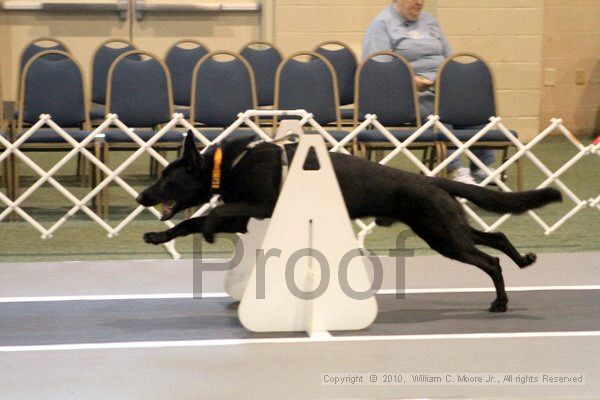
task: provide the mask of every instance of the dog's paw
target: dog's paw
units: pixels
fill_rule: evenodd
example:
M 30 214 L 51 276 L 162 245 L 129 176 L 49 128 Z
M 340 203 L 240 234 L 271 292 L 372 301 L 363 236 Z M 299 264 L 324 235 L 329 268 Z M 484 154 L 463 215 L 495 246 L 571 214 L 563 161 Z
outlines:
M 502 312 L 506 312 L 507 310 L 507 306 L 508 300 L 504 299 L 497 299 L 492 302 L 490 307 L 488 311 L 491 312 L 497 313 Z
M 395 222 L 394 220 L 385 218 L 376 218 L 375 221 L 376 225 L 377 225 L 381 227 L 388 227 L 392 226 Z
M 518 266 L 521 268 L 525 268 L 531 265 L 536 262 L 537 258 L 537 255 L 533 253 L 527 253 L 523 258 L 523 262 Z
M 212 232 L 203 232 L 203 236 L 206 242 L 211 243 L 209 244 L 214 244 L 215 240 L 215 234 Z
M 145 234 L 144 233 L 143 239 L 146 243 L 158 245 L 169 241 L 169 239 L 168 235 L 164 232 L 149 232 Z

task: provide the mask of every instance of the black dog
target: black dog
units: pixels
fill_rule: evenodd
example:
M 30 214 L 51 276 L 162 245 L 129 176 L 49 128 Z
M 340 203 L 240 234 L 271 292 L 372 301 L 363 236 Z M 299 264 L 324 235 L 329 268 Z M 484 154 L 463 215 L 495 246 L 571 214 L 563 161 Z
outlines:
M 561 192 L 551 188 L 520 192 L 507 193 L 407 172 L 348 155 L 331 153 L 332 163 L 351 219 L 375 216 L 377 225 L 388 226 L 396 222 L 404 222 L 433 249 L 446 257 L 477 266 L 490 276 L 498 294 L 488 311 L 505 312 L 508 304 L 499 259 L 477 249 L 475 245 L 489 246 L 505 253 L 522 269 L 535 262 L 536 254 L 520 255 L 503 233 L 486 233 L 475 229 L 468 225 L 462 206 L 453 196 L 466 198 L 483 209 L 498 213 L 520 213 L 562 200 Z M 206 217 L 188 219 L 169 230 L 144 234 L 146 243 L 158 244 L 200 231 L 208 242 L 213 243 L 215 232 L 245 232 L 250 217 L 261 219 L 271 217 L 279 194 L 282 171 L 282 150 L 280 146 L 267 142 L 249 146 L 253 137 L 240 137 L 223 143 L 221 150 L 222 157 L 219 195 L 225 203 L 213 209 Z M 158 181 L 142 192 L 136 201 L 147 207 L 163 203 L 163 220 L 171 219 L 180 210 L 208 202 L 214 193 L 212 186 L 216 147 L 209 149 L 206 155 L 199 155 L 190 133 L 185 140 L 183 156 L 167 166 Z M 318 165 L 316 157 L 309 154 L 304 168 Z M 292 158 L 297 145 L 285 145 L 288 160 Z

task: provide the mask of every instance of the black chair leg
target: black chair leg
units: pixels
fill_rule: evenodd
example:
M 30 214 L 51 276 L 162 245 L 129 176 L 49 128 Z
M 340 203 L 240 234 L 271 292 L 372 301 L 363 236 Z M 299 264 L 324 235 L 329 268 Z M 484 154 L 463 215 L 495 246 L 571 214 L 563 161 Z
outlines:
M 100 199 L 98 200 L 100 204 L 101 214 L 104 219 L 109 219 L 109 189 L 110 183 L 100 191 Z M 110 168 L 109 163 L 109 147 L 107 143 L 101 143 L 99 151 L 100 157 L 99 157 L 102 162 Z M 99 177 L 100 182 L 107 177 L 102 173 Z
M 158 177 L 164 168 L 164 166 L 157 161 L 155 159 L 155 166 L 156 164 L 155 170 L 155 174 L 154 178 Z M 167 150 L 157 150 L 158 154 L 162 156 L 166 159 L 168 160 L 167 155 Z
M 76 176 L 78 177 L 82 176 L 83 172 L 82 171 L 82 157 L 81 153 L 78 153 L 77 157 L 76 172 Z
M 155 178 L 157 177 L 158 173 L 158 164 L 156 160 L 152 157 L 150 158 L 149 173 L 150 177 Z
M 10 156 L 4 160 L 3 165 L 3 184 L 5 187 L 6 191 L 6 195 L 9 199 L 13 200 L 12 189 L 12 173 L 11 169 Z
M 14 201 L 18 197 L 19 191 L 19 179 L 18 160 L 14 153 L 9 155 L 9 160 L 12 177 L 11 178 L 11 182 L 10 199 Z M 19 221 L 19 215 L 14 211 L 11 215 L 11 221 Z
M 521 157 L 516 161 L 517 169 L 517 190 L 520 191 L 524 190 L 524 176 L 522 159 Z
M 433 146 L 429 148 L 429 153 L 430 155 L 428 160 L 427 161 L 427 167 L 431 170 L 433 170 L 434 167 L 436 162 L 437 157 L 437 153 L 436 148 L 437 147 Z
M 429 148 L 427 147 L 426 146 L 423 150 L 421 162 L 424 164 L 426 164 L 428 162 L 429 152 Z

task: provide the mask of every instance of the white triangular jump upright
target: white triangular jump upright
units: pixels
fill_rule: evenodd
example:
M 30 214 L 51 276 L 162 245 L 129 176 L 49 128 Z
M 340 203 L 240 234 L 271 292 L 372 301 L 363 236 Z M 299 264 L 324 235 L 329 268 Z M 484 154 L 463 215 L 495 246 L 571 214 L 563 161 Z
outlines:
M 281 192 L 262 245 L 262 250 L 266 256 L 263 263 L 258 256 L 240 304 L 238 312 L 241 323 L 249 330 L 259 332 L 305 331 L 311 333 L 329 330 L 356 330 L 368 327 L 377 316 L 377 302 L 370 291 L 371 283 L 367 273 L 363 257 L 356 254 L 357 243 L 348 214 L 325 143 L 319 135 L 303 135 L 300 141 L 287 178 Z M 320 168 L 316 170 L 304 170 L 305 161 L 311 148 L 315 151 Z M 339 278 L 340 266 L 347 272 L 341 282 Z M 346 266 L 342 265 L 343 259 L 350 260 Z

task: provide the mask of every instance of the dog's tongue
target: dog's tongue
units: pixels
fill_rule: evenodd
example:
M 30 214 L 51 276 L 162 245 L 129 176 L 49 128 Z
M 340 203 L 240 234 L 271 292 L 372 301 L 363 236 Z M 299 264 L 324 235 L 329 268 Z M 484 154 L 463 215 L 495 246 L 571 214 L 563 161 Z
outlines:
M 165 217 L 170 215 L 172 211 L 174 205 L 174 201 L 170 200 L 163 202 L 162 207 L 162 216 Z

